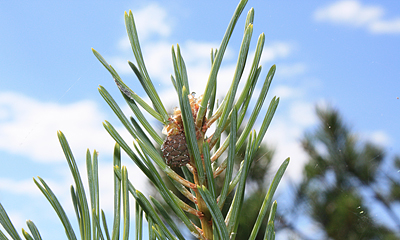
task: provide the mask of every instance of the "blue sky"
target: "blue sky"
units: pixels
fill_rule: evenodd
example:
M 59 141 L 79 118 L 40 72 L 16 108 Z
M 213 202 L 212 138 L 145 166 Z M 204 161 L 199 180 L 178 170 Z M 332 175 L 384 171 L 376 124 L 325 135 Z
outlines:
M 119 1 L 115 3 L 103 1 L 41 1 L 17 3 L 6 1 L 0 2 L 0 128 L 0 200 L 17 226 L 26 228 L 25 219 L 33 219 L 45 239 L 63 230 L 51 208 L 32 181 L 32 177 L 40 176 L 46 180 L 58 195 L 73 218 L 73 213 L 68 189 L 72 182 L 56 136 L 56 130 L 62 130 L 66 135 L 83 173 L 86 148 L 99 150 L 104 196 L 111 190 L 111 153 L 114 143 L 102 127 L 102 121 L 108 120 L 124 131 L 97 91 L 98 85 L 102 85 L 123 105 L 122 100 L 109 74 L 91 53 L 92 46 L 115 68 L 130 87 L 144 97 L 144 93 L 125 61 L 134 59 L 127 40 L 123 17 L 124 12 L 132 8 L 138 29 L 144 56 L 150 74 L 165 104 L 171 109 L 177 104 L 171 95 L 172 89 L 169 78 L 173 72 L 170 51 L 172 45 L 179 43 L 188 68 L 191 89 L 201 94 L 208 76 L 210 49 L 218 47 L 236 5 L 236 1 L 194 1 L 172 0 L 167 3 L 162 1 Z M 316 104 L 329 105 L 338 108 L 360 139 L 372 141 L 385 147 L 389 156 L 400 153 L 400 67 L 400 1 L 309 1 L 305 2 L 249 0 L 230 43 L 220 74 L 219 94 L 231 80 L 243 32 L 245 16 L 251 6 L 255 8 L 254 30 L 251 51 L 253 51 L 259 34 L 266 33 L 261 78 L 265 77 L 270 65 L 277 64 L 277 71 L 267 100 L 276 95 L 281 97 L 280 106 L 267 134 L 266 141 L 275 146 L 277 164 L 289 156 L 293 159 L 286 175 L 295 181 L 301 178 L 301 166 L 307 160 L 298 143 L 305 130 L 313 129 L 317 121 L 314 110 Z M 111 212 L 112 199 L 105 197 L 102 204 L 106 211 Z M 145 182 L 139 177 L 133 181 L 139 190 L 145 190 Z M 140 174 L 127 159 L 130 175 Z

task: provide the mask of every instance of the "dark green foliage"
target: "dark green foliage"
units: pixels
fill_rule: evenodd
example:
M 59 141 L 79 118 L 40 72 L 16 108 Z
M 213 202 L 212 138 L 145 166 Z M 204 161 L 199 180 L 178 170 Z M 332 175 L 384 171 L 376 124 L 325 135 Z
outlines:
M 298 214 L 302 213 L 308 215 L 330 239 L 398 239 L 400 235 L 394 235 L 400 231 L 400 224 L 399 217 L 395 212 L 393 208 L 394 201 L 398 201 L 400 194 L 399 177 L 393 175 L 390 169 L 399 164 L 399 157 L 392 161 L 386 159 L 384 149 L 372 143 L 360 141 L 349 129 L 343 121 L 337 110 L 329 108 L 325 109 L 318 108 L 317 113 L 320 123 L 317 129 L 302 140 L 302 145 L 309 157 L 309 161 L 304 168 L 304 178 L 297 189 L 296 200 L 292 207 L 292 211 Z M 381 213 L 386 217 L 386 222 L 380 221 L 373 216 L 372 211 L 376 211 L 376 207 L 385 210 Z M 296 223 L 285 217 L 286 226 L 294 226 Z M 389 221 L 398 229 L 393 229 L 386 226 Z M 308 236 L 304 231 L 299 230 L 304 235 Z M 391 166 L 388 171 L 387 165 Z

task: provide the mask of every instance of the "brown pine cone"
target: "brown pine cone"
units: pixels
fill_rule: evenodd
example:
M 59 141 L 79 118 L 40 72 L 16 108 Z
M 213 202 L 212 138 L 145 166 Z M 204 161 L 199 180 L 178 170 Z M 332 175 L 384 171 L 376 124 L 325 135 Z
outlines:
M 161 150 L 166 161 L 167 165 L 169 165 L 175 167 L 180 167 L 187 164 L 190 161 L 189 154 L 186 142 L 185 134 L 182 131 L 181 133 L 174 135 L 167 136 L 167 138 L 164 142 L 161 148 Z

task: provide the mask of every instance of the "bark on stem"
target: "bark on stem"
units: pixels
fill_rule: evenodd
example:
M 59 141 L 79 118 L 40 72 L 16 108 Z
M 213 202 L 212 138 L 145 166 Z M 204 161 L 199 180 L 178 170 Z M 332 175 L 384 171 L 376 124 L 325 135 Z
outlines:
M 204 214 L 204 216 L 200 217 L 199 217 L 201 224 L 201 228 L 206 239 L 211 240 L 213 239 L 212 220 L 211 215 L 203 199 L 200 194 L 197 189 L 193 189 L 195 193 L 197 200 L 197 202 L 198 210 Z M 197 169 L 192 165 L 194 172 L 193 171 L 194 181 L 197 186 L 198 184 L 198 180 Z

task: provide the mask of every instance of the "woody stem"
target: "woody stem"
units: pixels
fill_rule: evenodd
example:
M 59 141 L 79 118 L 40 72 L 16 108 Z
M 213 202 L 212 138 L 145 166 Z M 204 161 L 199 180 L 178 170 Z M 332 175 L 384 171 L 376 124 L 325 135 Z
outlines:
M 204 216 L 199 217 L 201 224 L 201 228 L 203 231 L 204 237 L 209 240 L 213 240 L 212 221 L 211 215 L 203 199 L 197 189 L 196 187 L 194 190 L 197 200 L 197 204 L 198 210 L 204 214 Z M 197 169 L 192 165 L 194 172 L 193 170 L 194 181 L 197 186 L 199 182 L 197 173 Z

